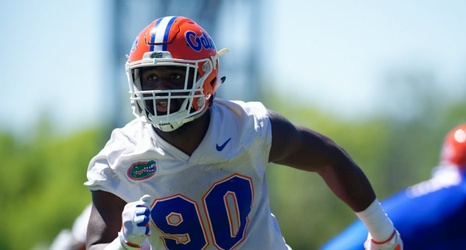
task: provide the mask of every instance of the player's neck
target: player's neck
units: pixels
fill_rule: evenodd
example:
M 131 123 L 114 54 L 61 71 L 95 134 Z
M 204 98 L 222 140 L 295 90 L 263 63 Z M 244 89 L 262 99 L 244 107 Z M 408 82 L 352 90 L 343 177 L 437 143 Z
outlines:
M 202 141 L 204 137 L 207 132 L 210 122 L 211 113 L 209 108 L 201 117 L 194 120 L 183 125 L 179 128 L 171 132 L 164 132 L 160 130 L 154 128 L 155 132 L 163 139 L 188 155 L 191 156 L 192 154 L 197 148 Z

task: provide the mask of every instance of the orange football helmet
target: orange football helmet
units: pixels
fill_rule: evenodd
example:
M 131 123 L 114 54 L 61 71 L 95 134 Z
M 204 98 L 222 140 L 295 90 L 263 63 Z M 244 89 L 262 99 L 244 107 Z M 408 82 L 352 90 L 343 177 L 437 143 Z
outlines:
M 445 137 L 443 146 L 441 152 L 441 158 L 440 163 L 443 165 L 454 165 L 466 171 L 466 123 L 456 127 L 449 132 Z
M 137 36 L 133 44 L 126 63 L 126 72 L 128 80 L 131 105 L 135 116 L 163 131 L 170 132 L 199 117 L 209 108 L 217 89 L 223 81 L 218 78 L 219 57 L 229 51 L 225 49 L 217 51 L 213 40 L 205 30 L 191 19 L 179 16 L 167 16 L 155 20 L 141 31 Z M 141 83 L 141 67 L 157 67 L 159 66 L 182 67 L 186 69 L 184 89 L 156 90 L 143 90 Z M 183 99 L 179 110 L 172 111 L 158 112 L 155 106 L 157 101 L 170 104 L 173 99 Z M 193 82 L 188 82 L 190 78 Z

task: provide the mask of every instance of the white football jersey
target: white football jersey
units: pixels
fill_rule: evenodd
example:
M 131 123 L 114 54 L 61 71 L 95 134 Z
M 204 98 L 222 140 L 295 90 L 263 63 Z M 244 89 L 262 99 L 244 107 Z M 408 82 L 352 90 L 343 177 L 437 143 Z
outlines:
M 136 119 L 120 129 L 115 129 L 103 150 L 91 160 L 87 174 L 88 181 L 84 184 L 91 190 L 101 190 L 115 194 L 127 202 L 137 201 L 145 194 L 151 195 L 151 233 L 149 241 L 153 249 L 289 249 L 282 236 L 277 222 L 270 210 L 265 175 L 271 144 L 271 127 L 266 108 L 259 102 L 244 102 L 215 99 L 209 127 L 204 139 L 190 157 L 165 141 L 154 132 L 152 126 Z

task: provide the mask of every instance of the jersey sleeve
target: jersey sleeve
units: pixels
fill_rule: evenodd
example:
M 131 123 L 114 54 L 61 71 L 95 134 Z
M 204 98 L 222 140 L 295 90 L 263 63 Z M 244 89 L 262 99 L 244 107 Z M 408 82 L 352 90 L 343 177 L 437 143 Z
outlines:
M 246 108 L 246 112 L 253 112 L 254 116 L 254 125 L 255 129 L 254 130 L 258 136 L 262 138 L 260 147 L 264 150 L 265 161 L 268 162 L 271 147 L 272 143 L 272 132 L 270 122 L 270 120 L 268 116 L 268 112 L 266 108 L 262 103 L 258 102 L 250 102 L 248 107 Z
M 251 152 L 255 152 L 258 157 L 263 157 L 263 161 L 268 162 L 268 159 L 272 141 L 272 135 L 270 121 L 266 107 L 260 102 L 227 101 L 220 99 L 215 99 L 228 109 L 233 112 L 233 116 L 224 120 L 222 118 L 222 126 L 227 126 L 223 131 L 227 130 L 236 131 L 235 133 L 241 140 L 240 144 L 242 148 L 246 148 Z M 229 127 L 228 124 L 237 124 Z
M 119 177 L 111 166 L 116 164 L 120 155 L 125 151 L 126 145 L 122 141 L 123 136 L 120 130 L 117 129 L 113 131 L 110 139 L 102 150 L 95 156 L 91 160 L 88 167 L 87 174 L 87 181 L 83 184 L 88 187 L 91 191 L 100 190 L 108 192 L 111 192 L 117 188 L 119 184 Z

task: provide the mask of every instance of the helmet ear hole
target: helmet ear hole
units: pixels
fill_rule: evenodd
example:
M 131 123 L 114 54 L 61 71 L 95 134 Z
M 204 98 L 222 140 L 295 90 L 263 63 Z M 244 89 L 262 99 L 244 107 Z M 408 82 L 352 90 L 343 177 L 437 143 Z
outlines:
M 215 77 L 210 83 L 211 86 L 213 87 L 215 84 L 217 80 L 217 77 Z

